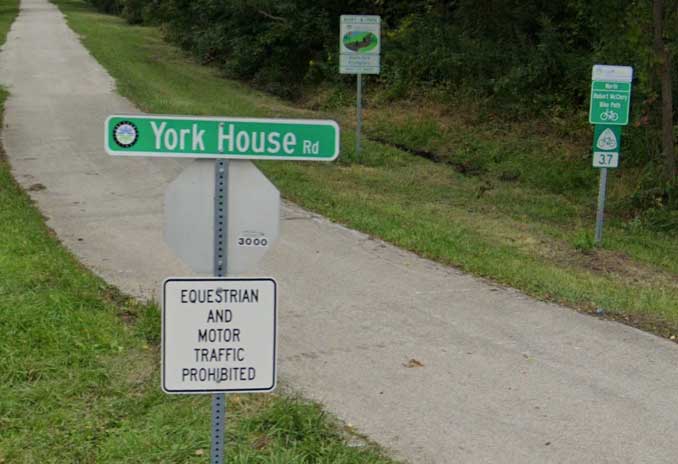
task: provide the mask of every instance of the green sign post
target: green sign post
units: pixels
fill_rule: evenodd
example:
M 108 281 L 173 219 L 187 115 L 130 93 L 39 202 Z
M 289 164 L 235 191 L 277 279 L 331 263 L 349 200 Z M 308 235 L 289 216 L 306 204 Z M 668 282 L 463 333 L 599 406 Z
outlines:
M 619 164 L 621 137 L 621 126 L 628 125 L 633 73 L 633 68 L 628 66 L 593 65 L 592 80 L 589 117 L 589 122 L 595 125 L 593 145 L 593 166 L 600 169 L 600 176 L 598 202 L 596 218 L 595 243 L 599 244 L 602 240 L 602 235 L 608 168 L 617 168 Z
M 255 160 L 287 160 L 332 161 L 339 155 L 340 130 L 336 122 L 329 120 L 266 119 L 135 115 L 112 115 L 105 122 L 105 148 L 108 155 L 117 156 L 212 158 Z

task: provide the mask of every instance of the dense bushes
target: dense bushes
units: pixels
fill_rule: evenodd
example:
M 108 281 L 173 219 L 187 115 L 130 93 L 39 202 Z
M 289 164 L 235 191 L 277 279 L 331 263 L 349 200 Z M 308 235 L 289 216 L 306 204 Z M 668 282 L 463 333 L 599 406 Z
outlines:
M 278 2 L 274 9 L 263 2 L 228 2 L 208 0 L 166 0 L 164 8 L 165 17 L 163 21 L 170 39 L 196 55 L 201 61 L 214 64 L 222 68 L 228 76 L 251 81 L 270 92 L 287 97 L 294 97 L 313 74 L 308 71 L 316 63 L 327 63 L 326 45 L 332 32 L 329 15 L 319 14 L 312 2 Z
M 87 0 L 98 9 L 103 12 L 111 14 L 119 14 L 121 11 L 121 7 L 120 0 Z
M 637 102 L 657 95 L 657 88 L 652 67 L 650 6 L 647 0 L 601 0 L 594 2 L 579 0 L 455 0 L 403 0 L 386 2 L 382 0 L 329 0 L 321 2 L 309 0 L 88 0 L 104 11 L 121 14 L 132 23 L 152 22 L 161 23 L 170 39 L 196 55 L 201 61 L 221 67 L 229 77 L 251 81 L 258 86 L 278 95 L 293 98 L 306 86 L 322 81 L 341 81 L 337 67 L 339 16 L 348 12 L 380 14 L 383 21 L 383 72 L 379 78 L 381 85 L 397 97 L 419 87 L 436 86 L 483 97 L 511 106 L 532 109 L 552 106 L 581 107 L 586 104 L 591 65 L 597 62 L 633 64 L 637 69 L 641 85 L 637 87 Z

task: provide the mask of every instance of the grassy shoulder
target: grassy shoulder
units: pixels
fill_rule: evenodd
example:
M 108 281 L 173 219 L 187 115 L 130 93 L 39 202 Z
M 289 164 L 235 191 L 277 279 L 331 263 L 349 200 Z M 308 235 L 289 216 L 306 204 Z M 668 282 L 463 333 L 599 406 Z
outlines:
M 216 70 L 196 64 L 174 47 L 164 42 L 158 29 L 129 26 L 118 18 L 99 14 L 79 0 L 54 0 L 66 14 L 71 27 L 82 36 L 83 43 L 117 81 L 119 91 L 145 111 L 168 114 L 334 117 L 342 123 L 342 154 L 335 164 L 260 162 L 260 166 L 289 199 L 337 221 L 430 258 L 519 289 L 531 295 L 589 311 L 602 308 L 610 315 L 670 337 L 678 331 L 678 238 L 648 230 L 614 216 L 606 223 L 604 248 L 595 248 L 592 241 L 597 174 L 589 165 L 588 141 L 571 135 L 586 133 L 585 125 L 569 128 L 567 121 L 544 128 L 529 123 L 508 125 L 493 122 L 493 116 L 461 118 L 435 110 L 437 106 L 377 105 L 368 111 L 365 121 L 368 140 L 360 157 L 355 156 L 352 109 L 340 105 L 310 104 L 320 111 L 295 108 L 221 77 Z M 443 162 L 435 163 L 411 153 L 410 148 L 438 153 Z M 614 173 L 610 184 L 613 212 L 616 188 L 621 170 Z
M 205 396 L 170 397 L 160 391 L 159 354 L 160 321 L 157 306 L 141 304 L 122 295 L 82 267 L 45 226 L 43 219 L 28 197 L 13 180 L 8 163 L 0 149 L 0 399 L 0 463 L 93 463 L 208 462 L 210 398 Z M 335 423 L 316 405 L 292 398 L 275 395 L 229 395 L 227 459 L 229 463 L 283 462 L 288 463 L 331 462 L 354 463 L 391 463 L 378 451 Z M 18 0 L 0 0 L 0 44 L 17 12 Z M 0 108 L 8 94 L 0 90 Z M 348 439 L 354 440 L 353 447 L 347 444 Z

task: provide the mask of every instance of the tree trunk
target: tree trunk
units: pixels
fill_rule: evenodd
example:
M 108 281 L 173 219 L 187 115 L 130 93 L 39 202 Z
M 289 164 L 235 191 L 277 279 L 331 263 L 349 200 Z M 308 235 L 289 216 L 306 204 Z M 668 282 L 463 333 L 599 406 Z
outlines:
M 662 130 L 662 145 L 665 169 L 665 176 L 667 180 L 671 182 L 675 181 L 677 176 L 674 144 L 673 135 L 673 103 L 671 69 L 670 56 L 663 39 L 663 22 L 664 4 L 663 0 L 653 0 L 654 44 L 654 49 L 658 62 L 657 71 L 661 86 Z

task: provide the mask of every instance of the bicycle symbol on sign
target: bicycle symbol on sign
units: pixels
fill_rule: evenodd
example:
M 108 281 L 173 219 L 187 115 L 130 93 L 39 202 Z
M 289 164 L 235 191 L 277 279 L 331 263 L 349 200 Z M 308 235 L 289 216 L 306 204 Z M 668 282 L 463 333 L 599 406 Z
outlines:
M 608 121 L 606 120 L 613 121 L 617 121 L 619 118 L 619 114 L 616 112 L 609 109 L 601 113 L 600 118 L 603 121 Z

